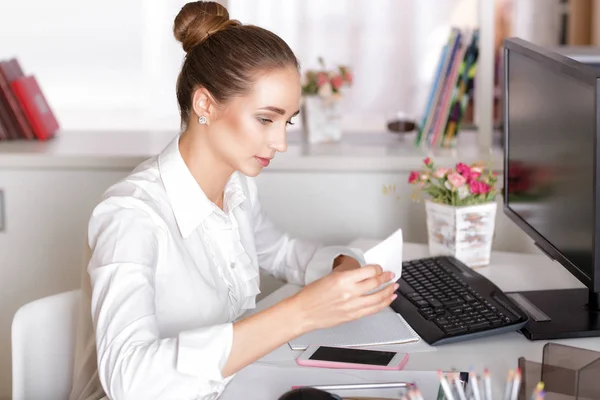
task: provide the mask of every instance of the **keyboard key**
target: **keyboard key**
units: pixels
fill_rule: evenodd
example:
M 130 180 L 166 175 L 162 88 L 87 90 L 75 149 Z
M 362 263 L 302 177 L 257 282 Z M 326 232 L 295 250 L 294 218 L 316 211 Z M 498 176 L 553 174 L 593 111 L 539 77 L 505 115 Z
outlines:
M 468 294 L 465 294 L 463 297 L 463 299 L 467 302 L 471 302 L 476 301 L 475 297 L 472 296 Z
M 451 328 L 448 328 L 444 329 L 445 332 L 451 335 L 459 334 L 460 333 L 464 333 L 468 331 L 468 329 L 466 326 L 462 325 L 458 325 Z
M 421 308 L 428 307 L 430 303 L 425 300 L 420 300 L 416 301 L 413 301 L 413 302 L 417 307 Z
M 430 299 L 432 300 L 428 300 L 430 304 L 433 308 L 442 308 L 443 306 L 443 304 L 439 301 L 436 299 Z
M 464 302 L 463 300 L 458 298 L 453 298 L 455 299 L 450 299 L 446 301 L 442 301 L 443 305 L 448 308 L 453 306 L 463 304 Z
M 471 330 L 475 330 L 490 326 L 491 325 L 490 322 L 486 321 L 480 321 L 472 324 L 469 324 L 469 329 Z
M 425 309 L 420 309 L 419 311 L 427 320 L 431 320 L 435 318 L 436 316 L 436 314 L 434 310 L 429 308 L 423 308 Z

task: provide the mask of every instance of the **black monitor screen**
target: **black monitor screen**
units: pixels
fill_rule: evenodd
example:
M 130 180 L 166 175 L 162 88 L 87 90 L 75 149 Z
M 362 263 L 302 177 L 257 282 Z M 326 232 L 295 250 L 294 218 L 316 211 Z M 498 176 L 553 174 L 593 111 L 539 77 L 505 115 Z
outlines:
M 595 91 L 593 86 L 547 65 L 514 51 L 507 53 L 507 122 L 506 197 L 507 207 L 540 235 L 587 278 L 592 277 L 594 222 L 594 179 Z

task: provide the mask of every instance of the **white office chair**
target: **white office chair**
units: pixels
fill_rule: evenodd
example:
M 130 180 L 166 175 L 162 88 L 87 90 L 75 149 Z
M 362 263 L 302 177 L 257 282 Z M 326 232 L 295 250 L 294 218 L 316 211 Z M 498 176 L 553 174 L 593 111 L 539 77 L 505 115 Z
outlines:
M 74 290 L 43 298 L 32 302 L 21 307 L 14 316 L 12 326 L 12 388 L 13 400 L 34 400 L 39 399 L 50 400 L 67 399 L 71 389 L 75 347 L 75 343 L 80 297 L 80 290 Z

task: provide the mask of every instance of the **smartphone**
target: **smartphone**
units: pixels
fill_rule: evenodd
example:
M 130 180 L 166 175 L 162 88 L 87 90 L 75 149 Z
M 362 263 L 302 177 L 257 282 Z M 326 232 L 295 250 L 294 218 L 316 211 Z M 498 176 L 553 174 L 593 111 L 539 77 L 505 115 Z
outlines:
M 309 346 L 296 360 L 297 364 L 303 366 L 330 368 L 357 369 L 394 370 L 400 370 L 404 367 L 408 360 L 408 354 L 399 352 L 336 347 L 324 346 Z

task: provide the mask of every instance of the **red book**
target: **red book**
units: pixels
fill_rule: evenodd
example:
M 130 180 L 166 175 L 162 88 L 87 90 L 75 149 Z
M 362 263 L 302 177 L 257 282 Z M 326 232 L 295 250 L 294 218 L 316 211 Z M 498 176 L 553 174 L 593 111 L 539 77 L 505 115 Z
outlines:
M 15 64 L 19 65 L 12 60 L 0 62 L 0 105 L 3 105 L 7 110 L 12 121 L 9 134 L 9 138 L 18 138 L 19 136 L 31 139 L 35 137 L 31 127 L 11 88 L 11 81 L 19 78 L 20 67 L 15 70 Z
M 19 62 L 16 58 L 13 58 L 2 62 L 4 71 L 7 78 L 9 82 L 14 80 L 20 77 L 25 76 Z
M 11 82 L 11 86 L 27 118 L 31 125 L 36 136 L 40 140 L 46 140 L 52 138 L 55 134 L 59 127 L 58 123 L 39 86 L 34 76 L 26 76 L 17 79 Z

